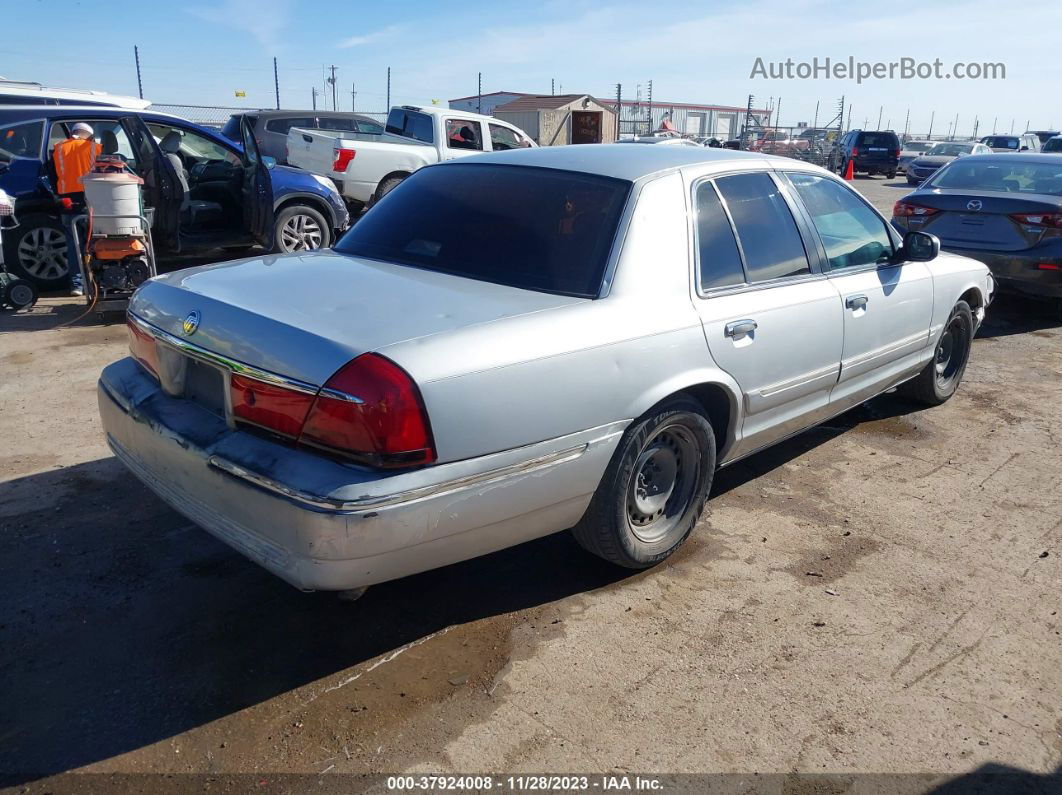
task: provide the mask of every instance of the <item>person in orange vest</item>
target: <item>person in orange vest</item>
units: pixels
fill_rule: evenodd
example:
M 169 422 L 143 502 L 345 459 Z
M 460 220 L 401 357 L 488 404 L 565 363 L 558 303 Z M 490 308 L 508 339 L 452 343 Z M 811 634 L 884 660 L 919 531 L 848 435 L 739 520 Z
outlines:
M 93 140 L 93 128 L 82 121 L 71 126 L 67 139 L 56 144 L 53 150 L 53 160 L 56 174 L 57 190 L 61 204 L 60 218 L 66 232 L 71 295 L 79 296 L 84 294 L 82 266 L 82 254 L 75 235 L 75 218 L 85 212 L 85 196 L 81 178 L 90 171 L 100 151 L 100 145 Z

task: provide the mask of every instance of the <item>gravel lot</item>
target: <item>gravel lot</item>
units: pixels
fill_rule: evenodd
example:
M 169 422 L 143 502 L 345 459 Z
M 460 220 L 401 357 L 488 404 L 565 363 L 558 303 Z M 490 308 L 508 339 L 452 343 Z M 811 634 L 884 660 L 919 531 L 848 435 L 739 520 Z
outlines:
M 618 570 L 581 552 L 565 534 L 370 590 L 356 605 L 322 594 L 301 594 L 222 545 L 162 504 L 118 465 L 101 439 L 93 387 L 101 366 L 125 354 L 125 327 L 86 321 L 56 330 L 79 313 L 72 299 L 48 298 L 29 313 L 0 316 L 0 746 L 0 784 L 73 770 L 114 772 L 625 771 L 966 773 L 992 763 L 1062 778 L 1062 328 L 1038 305 L 1004 297 L 991 307 L 957 397 L 943 407 L 922 411 L 890 395 L 719 473 L 705 517 L 685 548 L 665 565 L 640 575 Z M 907 186 L 875 177 L 855 184 L 886 212 Z

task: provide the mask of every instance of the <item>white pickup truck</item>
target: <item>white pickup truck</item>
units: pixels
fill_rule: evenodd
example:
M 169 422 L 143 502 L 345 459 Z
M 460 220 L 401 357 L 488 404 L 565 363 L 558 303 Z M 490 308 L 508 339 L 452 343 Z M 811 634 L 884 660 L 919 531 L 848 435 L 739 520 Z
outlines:
M 426 165 L 485 152 L 537 146 L 520 128 L 488 116 L 436 107 L 396 106 L 390 110 L 383 135 L 313 129 L 291 128 L 288 133 L 287 156 L 289 164 L 333 180 L 346 200 L 356 204 L 368 204 L 378 200 L 416 170 Z

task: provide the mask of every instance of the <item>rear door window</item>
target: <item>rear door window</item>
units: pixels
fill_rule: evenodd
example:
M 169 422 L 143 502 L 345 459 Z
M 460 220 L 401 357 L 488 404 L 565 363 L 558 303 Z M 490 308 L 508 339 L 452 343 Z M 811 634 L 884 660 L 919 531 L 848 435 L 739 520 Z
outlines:
M 0 127 L 0 161 L 9 161 L 15 157 L 41 159 L 41 146 L 43 139 L 44 121 L 38 120 Z
M 810 264 L 795 220 L 782 194 L 770 175 L 763 173 L 749 173 L 718 178 L 716 183 L 732 217 L 745 262 L 746 271 L 749 282 L 760 282 L 810 273 Z
M 450 149 L 482 150 L 483 147 L 478 123 L 463 119 L 448 119 L 445 121 L 447 145 Z
M 338 252 L 530 290 L 589 298 L 597 297 L 620 217 L 632 185 L 627 181 L 561 170 L 462 162 L 453 162 L 417 170 L 353 226 L 335 247 Z
M 740 254 L 732 227 L 714 186 L 710 181 L 704 181 L 696 189 L 696 228 L 699 284 L 702 291 L 742 284 L 746 282 Z

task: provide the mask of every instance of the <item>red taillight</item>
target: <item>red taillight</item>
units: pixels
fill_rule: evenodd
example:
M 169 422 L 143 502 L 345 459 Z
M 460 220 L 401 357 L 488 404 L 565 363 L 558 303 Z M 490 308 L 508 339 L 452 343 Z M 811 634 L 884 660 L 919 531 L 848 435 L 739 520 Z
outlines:
M 1037 264 L 1037 268 L 1041 270 L 1062 271 L 1062 265 L 1051 263 L 1046 263 L 1042 262 Z
M 356 154 L 356 150 L 352 149 L 334 148 L 334 161 L 332 167 L 333 171 L 341 172 L 345 172 L 349 164 L 354 158 Z
M 249 423 L 293 439 L 298 436 L 316 395 L 290 389 L 243 376 L 233 374 L 230 383 L 230 391 L 233 414 L 237 421 Z
M 855 157 L 859 154 L 859 150 L 858 147 L 854 146 L 853 145 L 851 153 L 851 157 Z
M 936 209 L 898 200 L 894 205 L 893 212 L 893 217 L 927 217 L 935 214 L 940 211 Z
M 354 359 L 329 378 L 317 397 L 297 442 L 338 452 L 375 466 L 398 467 L 432 463 L 436 456 L 428 419 L 418 388 L 409 375 L 394 363 L 378 354 L 366 353 Z
M 894 152 L 894 157 L 899 158 L 901 154 L 901 150 L 899 149 L 895 149 Z
M 1050 228 L 1062 229 L 1062 213 L 1028 213 L 1026 214 L 1012 214 L 1010 217 L 1014 220 L 1024 225 L 1039 226 Z
M 129 332 L 129 348 L 132 356 L 154 375 L 158 378 L 159 364 L 155 339 L 152 335 L 141 329 L 129 318 L 126 325 Z

